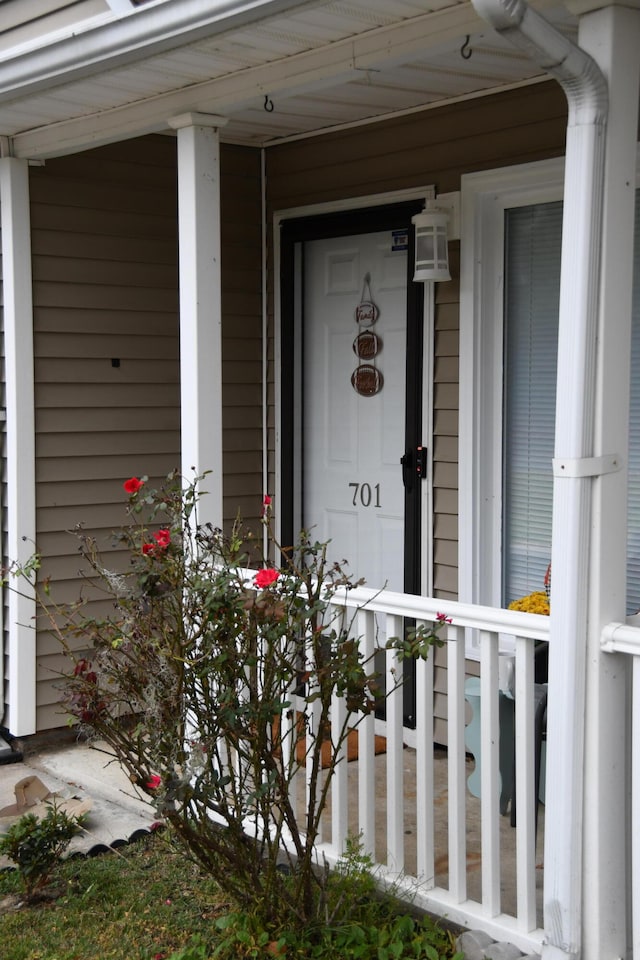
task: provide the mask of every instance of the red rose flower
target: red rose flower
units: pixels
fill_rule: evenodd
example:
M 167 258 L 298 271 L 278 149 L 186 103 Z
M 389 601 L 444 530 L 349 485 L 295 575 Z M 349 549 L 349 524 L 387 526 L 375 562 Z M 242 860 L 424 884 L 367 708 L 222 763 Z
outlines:
M 263 499 L 263 503 L 266 507 L 267 506 L 271 505 L 272 501 L 272 497 L 267 494 L 265 494 Z
M 153 543 L 142 543 L 142 552 L 145 556 L 153 553 L 157 545 Z
M 169 529 L 161 529 L 153 534 L 153 536 L 159 548 L 165 549 L 169 546 L 171 538 Z
M 144 486 L 144 482 L 136 477 L 132 477 L 124 482 L 123 486 L 126 492 L 130 494 L 135 494 Z
M 265 588 L 276 582 L 280 574 L 277 570 L 270 568 L 260 569 L 254 577 L 255 585 L 260 589 Z
M 146 784 L 147 789 L 155 790 L 161 786 L 162 781 L 161 777 L 158 775 L 151 775 L 149 779 Z
M 436 620 L 441 624 L 452 624 L 452 618 L 447 616 L 443 613 L 436 613 Z

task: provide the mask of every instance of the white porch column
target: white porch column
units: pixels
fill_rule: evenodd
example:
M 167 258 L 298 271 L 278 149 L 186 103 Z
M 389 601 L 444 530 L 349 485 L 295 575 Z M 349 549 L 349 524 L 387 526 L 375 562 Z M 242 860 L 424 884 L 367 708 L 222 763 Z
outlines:
M 0 160 L 0 196 L 6 394 L 6 429 L 7 551 L 9 560 L 23 563 L 34 553 L 36 532 L 35 513 L 35 444 L 32 289 L 28 169 L 27 161 L 6 157 Z M 36 733 L 36 664 L 35 601 L 24 583 L 14 580 L 7 596 L 9 622 L 8 709 L 3 722 L 13 735 L 22 736 Z
M 628 872 L 629 837 L 626 832 L 629 745 L 624 735 L 628 729 L 627 678 L 628 658 L 621 654 L 603 654 L 599 648 L 603 627 L 610 621 L 624 621 L 626 602 L 627 482 L 630 358 L 637 130 L 640 83 L 640 7 L 609 6 L 580 17 L 579 44 L 594 58 L 609 83 L 609 113 L 606 133 L 600 292 L 596 362 L 596 385 L 593 456 L 617 456 L 624 469 L 599 476 L 593 481 L 586 672 L 584 779 L 583 904 L 583 960 L 610 960 L 628 955 L 627 921 L 629 905 Z
M 226 122 L 225 118 L 202 114 L 187 114 L 170 119 L 169 123 L 178 133 L 178 213 L 179 235 L 181 399 L 181 459 L 183 476 L 187 479 L 211 470 L 202 486 L 206 494 L 199 504 L 199 520 L 221 527 L 223 517 L 222 402 L 221 272 L 219 130 Z

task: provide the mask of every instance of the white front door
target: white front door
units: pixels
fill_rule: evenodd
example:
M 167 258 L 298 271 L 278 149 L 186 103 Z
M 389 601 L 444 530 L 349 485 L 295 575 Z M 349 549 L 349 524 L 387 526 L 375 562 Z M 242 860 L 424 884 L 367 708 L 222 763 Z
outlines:
M 405 492 L 400 461 L 405 452 L 407 305 L 407 239 L 390 230 L 379 232 L 308 241 L 304 253 L 303 316 L 302 525 L 321 541 L 330 541 L 329 559 L 348 562 L 348 569 L 354 578 L 364 578 L 367 586 L 403 591 L 405 583 Z

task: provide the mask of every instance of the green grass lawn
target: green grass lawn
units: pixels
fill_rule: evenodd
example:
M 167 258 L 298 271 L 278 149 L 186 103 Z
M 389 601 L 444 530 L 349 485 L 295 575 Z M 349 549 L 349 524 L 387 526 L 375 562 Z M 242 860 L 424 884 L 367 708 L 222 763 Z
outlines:
M 68 859 L 58 865 L 42 897 L 25 904 L 17 871 L 0 871 L 0 957 L 4 960 L 167 960 L 177 953 L 175 960 L 230 960 L 279 956 L 292 960 L 349 960 L 404 960 L 410 958 L 445 960 L 454 957 L 453 937 L 433 921 L 418 922 L 403 913 L 401 906 L 371 898 L 371 881 L 347 891 L 347 915 L 329 929 L 318 929 L 302 942 L 283 931 L 256 930 L 250 913 L 243 914 L 238 921 L 229 920 L 235 908 L 221 890 L 168 839 L 169 835 L 161 833 L 95 858 Z
M 212 942 L 216 918 L 229 911 L 230 905 L 213 882 L 206 877 L 162 836 L 155 836 L 109 854 L 87 859 L 69 859 L 57 867 L 44 900 L 16 908 L 14 894 L 21 892 L 17 872 L 3 872 L 0 876 L 0 954 L 4 960 L 142 960 L 167 958 L 197 935 Z

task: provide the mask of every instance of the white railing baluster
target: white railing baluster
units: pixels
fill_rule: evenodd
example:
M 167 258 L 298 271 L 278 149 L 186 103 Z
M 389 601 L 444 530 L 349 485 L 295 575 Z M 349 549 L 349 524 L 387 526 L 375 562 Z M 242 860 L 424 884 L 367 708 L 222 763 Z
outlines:
M 381 638 L 402 637 L 406 620 L 430 624 L 442 608 L 454 622 L 447 627 L 448 785 L 448 889 L 435 883 L 436 862 L 446 851 L 436 848 L 433 730 L 435 673 L 433 656 L 416 663 L 416 731 L 403 730 L 403 696 L 401 687 L 388 696 L 385 722 L 368 715 L 358 723 L 358 763 L 349 768 L 345 759 L 338 762 L 330 796 L 330 843 L 318 837 L 317 856 L 334 864 L 343 851 L 349 828 L 349 779 L 358 774 L 358 824 L 363 850 L 374 858 L 378 878 L 393 882 L 415 905 L 467 926 L 475 925 L 499 940 L 509 940 L 527 953 L 540 953 L 544 932 L 536 926 L 534 719 L 534 641 L 549 640 L 549 618 L 524 613 L 358 587 L 334 595 L 327 616 L 344 614 L 345 622 L 355 615 L 353 635 L 358 638 L 363 659 L 368 661 L 376 645 L 379 620 Z M 507 914 L 500 895 L 505 839 L 501 840 L 499 773 L 504 762 L 499 746 L 508 705 L 499 689 L 502 636 L 516 638 L 515 717 L 517 816 L 515 846 L 517 895 L 514 915 Z M 479 902 L 467 893 L 467 809 L 477 803 L 467 791 L 465 757 L 465 634 L 475 630 L 480 638 L 480 738 L 481 852 L 482 894 Z M 309 748 L 314 737 L 328 733 L 319 729 L 320 703 L 307 704 L 292 695 L 292 704 L 307 710 L 305 715 L 288 710 L 280 719 L 284 763 L 294 748 L 299 724 Z M 415 874 L 405 875 L 406 800 L 414 785 L 405 771 L 404 739 L 415 747 Z M 604 634 L 603 648 L 633 654 L 636 689 L 640 698 L 640 630 L 617 624 Z M 386 736 L 386 796 L 386 825 L 376 813 L 385 798 L 376 794 L 375 731 Z M 640 840 L 633 837 L 633 894 L 635 942 L 640 957 Z M 394 650 L 384 653 L 387 690 L 402 681 L 402 667 Z M 347 715 L 345 701 L 334 697 L 331 709 L 331 735 L 334 743 Z M 311 633 L 306 639 L 305 685 L 310 694 L 316 684 Z M 634 766 L 633 807 L 640 819 L 640 762 Z M 640 743 L 640 704 L 634 700 L 634 744 Z M 307 753 L 305 781 L 308 800 L 312 758 Z M 387 854 L 382 863 L 375 860 L 384 836 Z M 218 757 L 218 763 L 237 763 L 236 756 Z M 247 583 L 250 590 L 254 571 L 247 571 Z M 547 806 L 545 816 L 552 817 L 554 812 Z
M 629 846 L 631 858 L 631 887 L 629 908 L 631 916 L 631 957 L 640 957 L 640 832 L 637 827 L 640 822 L 640 618 L 637 614 L 627 619 L 627 623 L 613 622 L 604 627 L 601 642 L 602 651 L 607 653 L 624 654 L 632 658 L 631 680 L 630 743 L 631 794 L 627 824 L 626 838 Z
M 306 756 L 305 761 L 305 790 L 306 810 L 309 806 L 310 792 L 310 786 L 313 773 L 313 744 L 317 737 L 321 735 L 320 727 L 321 715 L 321 706 L 319 700 L 315 700 L 306 706 L 306 711 L 302 718 L 304 728 Z M 316 675 L 317 667 L 313 647 L 312 628 L 309 624 L 307 637 L 305 639 L 305 661 L 306 683 L 308 695 L 317 690 L 317 682 Z M 317 839 L 320 844 L 323 840 L 323 825 L 321 821 L 318 826 Z
M 427 660 L 417 660 L 416 667 L 416 844 L 417 876 L 429 889 L 435 885 L 434 847 L 435 826 L 434 803 L 434 750 L 433 743 L 434 683 L 434 650 L 431 650 Z M 418 621 L 418 626 L 425 621 Z
M 499 712 L 500 708 L 498 681 L 499 647 L 497 634 L 482 630 L 480 634 L 481 656 L 481 676 L 480 680 L 481 700 L 481 813 L 482 899 L 484 911 L 491 917 L 498 915 L 501 906 L 500 889 L 501 870 L 500 865 L 500 742 Z
M 640 655 L 634 655 L 632 661 L 632 690 L 631 781 L 631 800 L 630 823 L 637 826 L 640 822 Z M 632 876 L 632 931 L 633 957 L 640 957 L 640 830 L 631 828 Z
M 465 705 L 464 692 L 465 670 L 465 655 L 464 630 L 456 626 L 448 626 L 448 662 L 447 692 L 448 702 L 448 778 L 449 800 L 448 806 L 449 890 L 455 903 L 461 903 L 466 899 L 467 893 L 466 863 L 465 752 L 464 732 L 465 726 Z
M 346 742 L 346 738 L 335 752 L 336 761 L 331 790 L 332 845 L 339 855 L 344 851 L 348 832 L 348 776 Z M 331 705 L 331 740 L 333 745 L 337 745 L 339 738 L 343 733 L 347 715 L 346 704 L 344 698 L 333 695 Z M 332 607 L 332 614 L 336 617 L 336 632 L 340 631 L 340 625 L 337 621 L 344 621 L 350 612 L 342 610 L 342 617 L 339 609 Z
M 343 742 L 335 754 L 336 760 L 334 773 L 331 788 L 331 800 L 332 844 L 339 855 L 343 852 L 348 834 L 348 770 L 346 758 L 346 742 Z M 344 697 L 333 696 L 332 700 L 331 713 L 331 741 L 335 745 L 343 728 L 347 713 Z
M 536 926 L 535 855 L 535 808 L 537 800 L 535 796 L 534 753 L 534 646 L 519 636 L 516 640 L 516 667 L 515 690 L 516 723 L 515 738 L 516 773 L 516 831 L 517 881 L 517 913 L 519 926 L 526 931 L 533 930 Z
M 404 867 L 404 802 L 403 779 L 403 724 L 402 665 L 399 661 L 395 650 L 389 648 L 386 655 L 386 679 L 388 695 L 386 706 L 387 748 L 387 863 L 389 870 L 394 873 L 400 873 Z M 386 615 L 386 638 L 397 637 L 402 638 L 404 626 L 403 619 L 395 615 Z
M 375 717 L 373 713 L 361 719 L 358 731 L 358 816 L 360 836 L 363 852 L 375 858 Z M 357 632 L 361 638 L 362 652 L 366 673 L 374 673 L 375 628 L 375 618 L 372 612 L 365 610 L 359 610 L 357 618 Z

